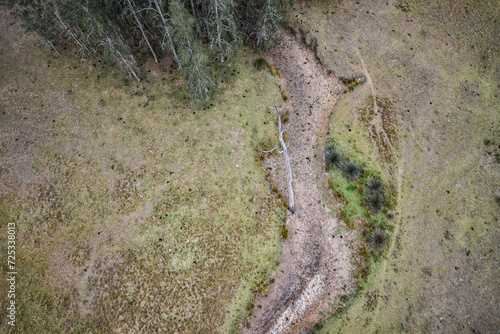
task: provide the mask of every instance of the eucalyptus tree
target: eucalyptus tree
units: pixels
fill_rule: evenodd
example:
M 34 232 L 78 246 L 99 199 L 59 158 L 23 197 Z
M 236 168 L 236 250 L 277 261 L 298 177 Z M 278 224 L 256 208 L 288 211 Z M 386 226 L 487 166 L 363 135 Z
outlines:
M 278 26 L 282 19 L 280 14 L 288 0 L 92 0 L 21 0 L 15 3 L 27 30 L 38 32 L 57 54 L 60 54 L 53 42 L 62 36 L 74 43 L 79 49 L 81 56 L 93 60 L 102 60 L 116 63 L 124 72 L 139 80 L 135 50 L 143 48 L 149 52 L 157 63 L 164 54 L 169 54 L 177 65 L 177 69 L 185 71 L 187 86 L 193 93 L 196 98 L 206 99 L 215 86 L 210 67 L 213 61 L 223 62 L 230 58 L 236 47 L 241 41 L 250 40 L 259 47 L 269 47 L 279 39 L 279 30 Z M 15 0 L 6 0 L 9 5 L 14 6 Z
M 27 32 L 31 32 L 38 33 L 43 39 L 46 44 L 50 45 L 54 52 L 59 56 L 61 56 L 60 52 L 57 49 L 54 45 L 51 40 L 57 38 L 58 34 L 59 34 L 58 30 L 54 28 L 56 25 L 53 15 L 47 13 L 46 6 L 47 5 L 44 1 L 34 0 L 29 7 L 19 13 L 21 17 L 23 22 L 23 26 Z M 9 5 L 13 5 L 13 3 L 9 3 Z
M 96 50 L 88 46 L 84 40 L 85 38 L 85 34 L 80 27 L 77 22 L 73 22 L 67 19 L 69 15 L 67 14 L 72 12 L 67 10 L 61 14 L 60 7 L 57 1 L 48 3 L 47 7 L 51 12 L 62 34 L 66 35 L 70 39 L 74 41 L 76 45 L 78 45 L 81 53 L 84 57 L 88 56 L 96 51 Z
M 290 0 L 249 0 L 247 1 L 242 1 L 239 10 L 239 22 L 245 34 L 259 47 L 268 48 L 274 45 L 281 38 L 279 26 L 283 21 L 282 13 L 290 2 Z
M 133 22 L 135 22 L 135 26 L 140 30 L 141 36 L 141 42 L 145 42 L 154 58 L 155 62 L 158 63 L 158 59 L 154 50 L 150 43 L 147 31 L 144 26 L 145 22 L 147 22 L 142 16 L 141 8 L 138 8 L 134 1 L 128 0 L 123 0 L 124 11 L 124 15 L 129 15 L 133 18 Z
M 215 85 L 209 66 L 209 63 L 205 48 L 195 36 L 194 31 L 194 19 L 180 0 L 170 0 L 169 5 L 169 11 L 171 14 L 171 23 L 173 31 L 174 43 L 175 47 L 179 52 L 178 54 L 181 62 L 186 70 L 187 74 L 187 86 L 193 93 L 197 97 L 205 99 L 209 98 L 210 91 Z
M 177 64 L 179 70 L 182 69 L 182 64 L 177 54 L 172 37 L 171 29 L 169 20 L 165 9 L 167 5 L 165 0 L 150 0 L 149 5 L 147 9 L 149 13 L 154 27 L 156 31 L 158 31 L 160 46 L 163 51 L 167 50 L 171 53 L 174 60 Z
M 279 8 L 280 2 L 277 0 L 264 0 L 261 8 L 259 12 L 258 20 L 256 26 L 256 44 L 265 48 L 269 47 L 275 43 L 279 37 L 279 29 L 278 25 L 282 19 Z
M 82 38 L 92 51 L 87 57 L 91 59 L 100 60 L 102 58 L 115 62 L 121 70 L 138 81 L 141 81 L 137 73 L 136 60 L 130 46 L 127 42 L 120 21 L 116 19 L 124 11 L 129 9 L 123 7 L 118 4 L 113 2 L 103 5 L 96 0 L 77 3 L 70 3 L 74 8 L 65 7 L 68 16 L 75 15 L 72 20 L 73 24 L 78 27 L 81 32 Z
M 236 23 L 231 12 L 234 12 L 234 1 L 230 0 L 209 0 L 201 4 L 202 8 L 204 32 L 208 38 L 209 42 L 210 48 L 216 50 L 217 58 L 222 62 L 231 55 L 235 45 L 240 39 Z

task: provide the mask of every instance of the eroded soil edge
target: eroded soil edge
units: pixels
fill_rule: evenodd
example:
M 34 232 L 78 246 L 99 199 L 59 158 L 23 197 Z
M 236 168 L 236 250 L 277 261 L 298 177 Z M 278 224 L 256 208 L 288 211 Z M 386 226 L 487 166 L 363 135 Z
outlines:
M 324 148 L 329 120 L 333 107 L 343 91 L 342 83 L 319 63 L 313 51 L 303 44 L 299 36 L 286 32 L 282 45 L 267 52 L 265 56 L 281 73 L 281 84 L 288 97 L 282 108 L 282 112 L 289 111 L 290 129 L 287 133 L 289 151 L 293 155 L 292 168 L 296 210 L 294 214 L 289 214 L 286 223 L 289 230 L 289 238 L 284 241 L 282 260 L 274 276 L 275 283 L 271 285 L 266 295 L 258 297 L 256 305 L 260 305 L 254 312 L 250 329 L 245 328 L 241 333 L 297 333 L 325 317 L 336 306 L 329 303 L 338 295 L 351 288 L 349 277 L 351 251 L 348 245 L 351 236 L 339 232 L 337 220 L 326 202 L 329 195 L 327 189 L 327 176 L 324 171 Z M 263 164 L 281 193 L 287 194 L 284 162 L 282 156 L 274 155 Z

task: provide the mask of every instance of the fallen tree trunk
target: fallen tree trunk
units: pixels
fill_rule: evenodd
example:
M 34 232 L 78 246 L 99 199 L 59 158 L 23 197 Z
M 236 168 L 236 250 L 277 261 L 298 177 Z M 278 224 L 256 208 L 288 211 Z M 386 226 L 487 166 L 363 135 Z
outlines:
M 279 136 L 279 140 L 282 147 L 282 151 L 277 148 L 274 148 L 270 151 L 261 151 L 263 152 L 270 153 L 274 151 L 274 150 L 278 150 L 279 153 L 284 155 L 285 159 L 285 163 L 287 170 L 287 184 L 289 195 L 288 206 L 288 210 L 293 214 L 295 211 L 294 199 L 294 195 L 292 181 L 292 175 L 290 162 L 293 158 L 288 155 L 287 147 L 285 142 L 283 138 L 283 133 L 289 129 L 290 123 L 283 130 L 280 113 L 276 105 L 274 107 L 270 107 L 270 109 L 274 109 L 276 111 L 278 119 Z

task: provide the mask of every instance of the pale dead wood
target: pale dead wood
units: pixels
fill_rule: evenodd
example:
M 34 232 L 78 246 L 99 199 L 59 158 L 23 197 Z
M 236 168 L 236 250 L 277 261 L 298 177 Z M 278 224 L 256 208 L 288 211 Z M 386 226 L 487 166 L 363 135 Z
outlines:
M 286 144 L 283 138 L 283 133 L 287 131 L 290 126 L 290 122 L 283 130 L 282 125 L 281 118 L 279 110 L 275 104 L 274 107 L 268 107 L 276 111 L 278 119 L 279 136 L 279 140 L 283 150 L 280 150 L 276 147 L 269 151 L 260 151 L 263 153 L 271 153 L 277 150 L 280 154 L 284 154 L 286 167 L 287 167 L 287 180 L 289 195 L 289 203 L 288 208 L 292 214 L 295 212 L 294 199 L 294 195 L 292 181 L 292 175 L 290 162 L 293 158 L 293 156 L 289 156 L 288 153 Z

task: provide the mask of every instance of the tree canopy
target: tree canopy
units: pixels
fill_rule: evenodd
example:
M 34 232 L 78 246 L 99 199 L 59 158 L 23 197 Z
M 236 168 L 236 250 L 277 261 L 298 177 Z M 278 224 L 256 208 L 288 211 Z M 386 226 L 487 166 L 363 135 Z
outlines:
M 231 58 L 236 46 L 242 42 L 251 41 L 258 47 L 265 48 L 274 45 L 280 36 L 278 27 L 282 19 L 281 12 L 289 0 L 85 0 L 26 0 L 16 4 L 26 29 L 38 33 L 57 51 L 52 41 L 62 36 L 75 44 L 82 56 L 93 61 L 102 60 L 114 62 L 128 75 L 140 81 L 137 65 L 137 52 L 149 52 L 156 62 L 166 54 L 172 58 L 178 69 L 186 72 L 186 85 L 197 99 L 207 99 L 216 84 L 210 69 L 212 63 L 225 61 Z

